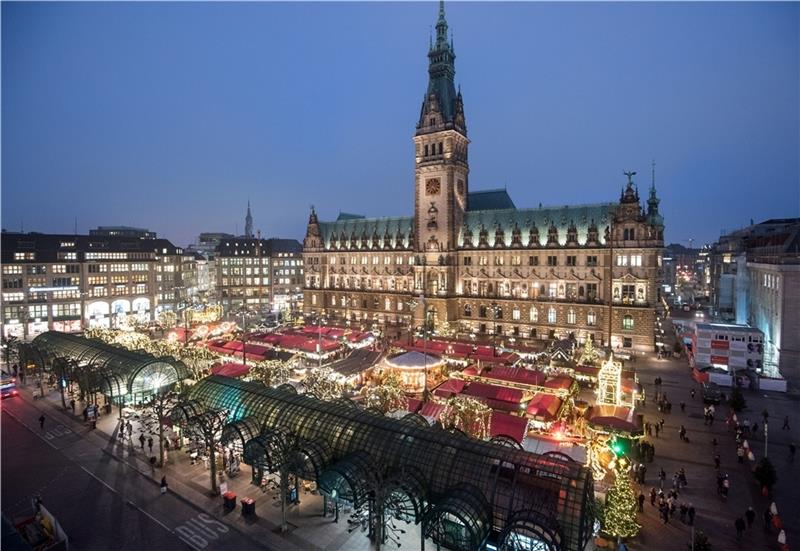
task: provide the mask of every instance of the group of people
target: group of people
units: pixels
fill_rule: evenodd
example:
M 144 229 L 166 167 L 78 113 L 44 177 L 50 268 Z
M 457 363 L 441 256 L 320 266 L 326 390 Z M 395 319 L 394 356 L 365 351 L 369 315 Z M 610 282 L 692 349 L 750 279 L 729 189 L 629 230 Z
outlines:
M 665 494 L 663 489 L 657 490 L 654 486 L 650 491 L 650 500 L 651 506 L 657 507 L 661 519 L 664 524 L 668 524 L 671 517 L 678 511 L 681 522 L 687 523 L 691 526 L 695 524 L 694 523 L 696 512 L 695 508 L 691 502 L 678 502 L 679 493 L 676 487 L 674 487 Z M 639 507 L 639 511 L 643 513 L 643 506 L 645 498 L 644 494 L 640 492 L 638 499 Z M 674 482 L 674 486 L 680 485 L 678 472 L 673 478 Z

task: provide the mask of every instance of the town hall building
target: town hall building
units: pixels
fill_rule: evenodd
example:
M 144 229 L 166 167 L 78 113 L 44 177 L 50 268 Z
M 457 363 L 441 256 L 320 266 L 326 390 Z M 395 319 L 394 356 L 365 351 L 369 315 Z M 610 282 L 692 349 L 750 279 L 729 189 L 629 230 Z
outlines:
M 333 321 L 382 326 L 420 327 L 425 324 L 434 329 L 525 340 L 574 337 L 581 341 L 591 336 L 598 345 L 653 351 L 664 223 L 653 182 L 644 209 L 631 171 L 617 202 L 557 207 L 518 208 L 505 190 L 470 191 L 468 153 L 469 145 L 463 99 L 454 82 L 455 58 L 452 40 L 448 41 L 444 5 L 440 3 L 435 39 L 429 50 L 429 82 L 414 136 L 415 155 L 414 216 L 374 218 L 342 213 L 333 221 L 320 221 L 312 207 L 303 248 L 305 270 L 304 311 Z

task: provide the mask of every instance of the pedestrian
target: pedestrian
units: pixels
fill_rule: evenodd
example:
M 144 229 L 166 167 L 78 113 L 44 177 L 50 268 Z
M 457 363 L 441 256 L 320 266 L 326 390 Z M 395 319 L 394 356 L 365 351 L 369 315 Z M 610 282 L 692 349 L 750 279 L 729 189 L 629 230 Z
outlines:
M 745 528 L 745 521 L 740 517 L 739 517 L 735 520 L 734 524 L 736 529 L 737 535 L 737 540 L 741 540 L 742 534 Z
M 795 456 L 796 450 L 796 446 L 794 442 L 793 442 L 789 444 L 789 461 L 793 461 Z
M 672 478 L 672 485 L 673 491 L 677 492 L 679 485 L 679 480 L 678 475 L 679 474 L 675 473 Z
M 145 438 L 144 434 L 140 434 L 139 438 L 138 439 L 140 442 L 140 446 L 143 451 L 145 443 Z
M 738 462 L 741 464 L 745 463 L 744 462 L 744 449 L 742 446 L 738 446 L 737 451 Z
M 684 425 L 680 425 L 679 436 L 682 442 L 687 440 L 686 435 L 686 429 Z
M 695 395 L 695 390 L 693 387 L 690 392 L 690 393 L 692 400 L 694 399 Z
M 718 442 L 715 436 L 712 440 L 712 445 L 715 450 L 716 448 L 717 444 L 718 446 Z
M 689 503 L 688 512 L 689 525 L 692 526 L 694 525 L 694 521 L 696 512 L 694 507 L 693 507 L 692 503 Z
M 665 422 L 664 418 L 661 418 L 659 422 L 661 428 L 663 431 L 663 429 Z
M 714 459 L 715 465 L 715 467 L 718 471 L 720 468 L 720 463 L 721 463 L 719 454 L 715 454 Z
M 131 439 L 132 439 L 132 429 L 133 431 L 132 425 L 130 421 L 128 421 L 127 424 L 127 428 L 128 438 Z
M 153 438 L 151 437 L 149 437 L 147 441 L 150 453 L 152 454 L 153 442 Z
M 71 399 L 69 403 L 70 409 L 71 407 L 72 413 L 74 416 L 75 412 L 76 403 L 74 399 Z
M 645 501 L 645 496 L 640 490 L 640 493 L 638 497 L 638 503 L 639 511 L 640 513 L 644 511 L 643 506 L 643 505 Z
M 745 514 L 746 519 L 747 523 L 747 529 L 751 529 L 753 525 L 755 520 L 756 514 L 752 506 L 749 506 Z
M 149 463 L 151 468 L 151 473 L 154 474 L 155 474 L 156 459 L 155 456 L 151 456 L 149 459 Z
M 666 474 L 662 467 L 659 474 L 659 479 L 660 489 L 663 490 Z
M 650 493 L 650 500 L 651 506 L 655 506 L 657 493 L 655 487 L 652 487 Z
M 639 472 L 639 483 L 644 485 L 645 481 L 645 477 L 647 469 L 645 465 L 643 463 L 640 467 Z
M 39 418 L 40 429 L 42 430 L 44 429 L 45 417 L 42 413 Z
M 758 429 L 758 424 L 755 420 L 752 424 L 751 430 L 751 434 L 756 437 Z
M 160 490 L 161 494 L 165 494 L 167 490 L 168 486 L 166 479 L 166 476 L 163 476 L 160 483 Z
M 655 424 L 655 429 L 656 437 L 659 438 L 659 434 L 661 429 L 661 425 L 658 423 Z
M 678 473 L 679 482 L 681 487 L 684 487 L 688 485 L 684 468 L 681 468 Z
M 686 516 L 688 512 L 688 508 L 686 504 L 687 503 L 681 503 L 679 510 L 680 512 L 680 519 L 682 523 L 686 523 Z
M 88 422 L 88 406 L 86 406 L 83 410 L 82 414 L 84 419 L 84 423 Z
M 791 430 L 789 423 L 789 419 L 788 415 L 786 416 L 785 416 L 782 428 L 782 430 Z
M 680 404 L 681 411 L 682 413 L 685 412 L 685 402 L 681 401 Z
M 669 512 L 667 507 L 666 504 L 662 504 L 660 508 L 660 512 L 662 520 L 665 525 L 668 524 L 669 520 Z

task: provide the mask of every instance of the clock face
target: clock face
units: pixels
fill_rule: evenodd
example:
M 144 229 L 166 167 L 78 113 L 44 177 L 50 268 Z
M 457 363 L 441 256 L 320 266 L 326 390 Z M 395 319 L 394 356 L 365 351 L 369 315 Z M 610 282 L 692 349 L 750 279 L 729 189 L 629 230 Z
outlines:
M 441 187 L 440 185 L 440 181 L 437 177 L 433 179 L 426 180 L 426 193 L 429 195 L 439 195 Z

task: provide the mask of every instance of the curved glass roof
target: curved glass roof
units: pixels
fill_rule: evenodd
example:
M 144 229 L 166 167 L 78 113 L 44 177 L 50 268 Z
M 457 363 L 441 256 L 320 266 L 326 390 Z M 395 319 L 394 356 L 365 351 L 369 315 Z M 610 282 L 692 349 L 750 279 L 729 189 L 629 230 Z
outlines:
M 190 377 L 190 373 L 183 363 L 168 357 L 157 358 L 147 353 L 130 351 L 99 341 L 61 332 L 49 331 L 37 336 L 31 343 L 31 348 L 35 350 L 41 358 L 56 359 L 65 359 L 71 362 L 73 366 L 72 378 L 89 391 L 98 391 L 118 397 L 134 393 L 150 392 Z
M 468 484 L 488 506 L 488 512 L 472 498 L 464 520 L 469 523 L 467 539 L 473 541 L 489 532 L 501 533 L 509 520 L 521 511 L 537 510 L 561 531 L 561 549 L 582 549 L 591 536 L 590 502 L 593 495 L 593 482 L 589 472 L 584 466 L 563 456 L 539 455 L 504 445 L 469 438 L 408 420 L 391 419 L 341 401 L 326 402 L 285 390 L 218 376 L 210 376 L 190 388 L 190 398 L 199 400 L 209 407 L 228 409 L 228 423 L 253 416 L 263 422 L 265 430 L 283 429 L 296 438 L 315 443 L 326 451 L 325 470 L 331 469 L 342 477 L 330 481 L 332 486 L 351 493 L 354 500 L 361 499 L 363 490 L 354 487 L 363 477 L 363 466 L 372 465 L 384 472 L 398 472 L 409 466 L 416 467 L 415 480 L 424 487 L 426 501 L 436 507 L 452 497 L 456 489 Z M 444 515 L 452 511 L 440 508 Z

